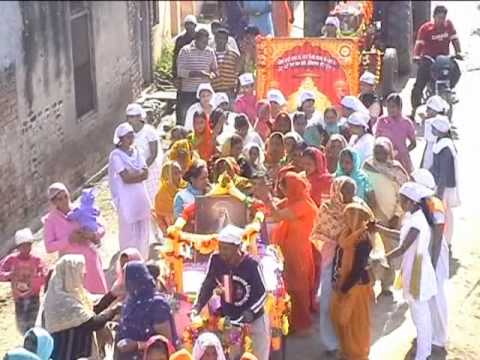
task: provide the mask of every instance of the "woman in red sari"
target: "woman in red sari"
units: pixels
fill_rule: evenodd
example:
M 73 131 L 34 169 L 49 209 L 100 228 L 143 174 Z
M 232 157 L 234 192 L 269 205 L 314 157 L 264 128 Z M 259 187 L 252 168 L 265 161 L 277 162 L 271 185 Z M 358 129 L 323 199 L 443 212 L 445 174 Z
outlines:
M 314 278 L 314 265 L 311 246 L 309 238 L 317 212 L 317 208 L 310 196 L 309 183 L 300 175 L 293 172 L 288 172 L 281 178 L 279 186 L 285 197 L 280 203 L 274 205 L 270 193 L 264 189 L 259 189 L 257 196 L 262 199 L 271 210 L 273 219 L 279 223 L 273 231 L 271 241 L 281 247 L 285 260 L 285 271 L 284 275 L 287 288 L 292 300 L 292 329 L 300 335 L 307 335 L 312 325 L 311 307 Z
M 308 147 L 303 153 L 302 161 L 303 167 L 311 186 L 311 196 L 315 203 L 319 207 L 325 199 L 329 197 L 332 180 L 332 176 L 328 171 L 326 158 L 324 153 L 316 147 Z

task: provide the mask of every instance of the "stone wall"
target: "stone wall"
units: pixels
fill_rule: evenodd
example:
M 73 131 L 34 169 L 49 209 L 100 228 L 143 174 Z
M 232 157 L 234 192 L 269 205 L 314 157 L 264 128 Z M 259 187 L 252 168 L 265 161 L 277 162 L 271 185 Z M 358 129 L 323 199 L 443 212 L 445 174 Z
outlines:
M 90 4 L 95 79 L 96 109 L 79 119 L 76 115 L 72 52 L 69 2 L 39 1 L 26 2 L 10 1 L 0 3 L 0 89 L 0 194 L 0 256 L 11 246 L 11 238 L 16 229 L 26 226 L 38 227 L 40 218 L 47 206 L 45 193 L 49 184 L 55 181 L 62 181 L 72 190 L 79 188 L 84 182 L 103 166 L 112 147 L 113 130 L 124 118 L 124 107 L 140 94 L 143 82 L 140 73 L 138 18 L 135 2 L 113 1 L 85 2 Z

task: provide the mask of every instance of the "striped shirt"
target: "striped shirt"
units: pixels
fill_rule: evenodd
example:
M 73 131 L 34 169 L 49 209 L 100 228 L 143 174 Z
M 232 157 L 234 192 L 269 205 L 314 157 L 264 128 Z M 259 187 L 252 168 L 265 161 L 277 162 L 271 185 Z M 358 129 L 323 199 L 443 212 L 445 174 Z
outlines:
M 182 80 L 181 91 L 186 92 L 196 92 L 199 85 L 209 81 L 206 77 L 196 77 L 194 78 L 188 76 L 191 71 L 196 71 L 217 72 L 217 63 L 214 51 L 208 47 L 203 50 L 198 49 L 195 45 L 195 42 L 184 46 L 180 51 L 177 61 L 177 74 Z
M 237 84 L 237 80 L 239 75 L 238 66 L 240 56 L 232 50 L 228 49 L 222 52 L 217 51 L 215 52 L 218 65 L 218 73 L 216 78 L 212 80 L 212 86 L 216 92 L 231 92 L 235 90 Z

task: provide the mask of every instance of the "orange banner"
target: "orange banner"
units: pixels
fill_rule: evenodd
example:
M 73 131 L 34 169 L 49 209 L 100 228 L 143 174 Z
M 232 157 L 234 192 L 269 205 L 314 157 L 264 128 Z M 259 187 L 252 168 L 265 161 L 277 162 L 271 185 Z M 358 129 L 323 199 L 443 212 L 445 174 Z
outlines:
M 360 56 L 357 39 L 335 39 L 313 38 L 298 39 L 290 38 L 258 38 L 257 43 L 257 98 L 264 99 L 269 89 L 274 88 L 281 90 L 288 102 L 288 111 L 295 111 L 298 105 L 299 96 L 303 90 L 312 90 L 316 95 L 316 110 L 323 111 L 327 106 L 338 105 L 342 96 L 359 93 L 359 74 Z

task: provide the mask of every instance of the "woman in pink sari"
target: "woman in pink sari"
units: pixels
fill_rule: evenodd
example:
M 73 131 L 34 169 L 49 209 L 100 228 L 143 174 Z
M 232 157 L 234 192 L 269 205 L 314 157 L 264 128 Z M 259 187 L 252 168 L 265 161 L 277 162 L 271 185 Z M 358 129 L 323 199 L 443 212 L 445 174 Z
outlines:
M 80 224 L 75 221 L 67 219 L 67 214 L 71 211 L 70 194 L 64 184 L 60 183 L 53 183 L 48 190 L 48 198 L 52 205 L 50 211 L 43 219 L 44 225 L 44 240 L 47 253 L 58 252 L 60 257 L 66 254 L 78 254 L 84 256 L 86 264 L 85 268 L 86 272 L 84 280 L 84 286 L 90 293 L 97 294 L 104 294 L 108 291 L 98 247 L 101 239 L 105 233 L 104 227 L 100 225 L 96 233 L 91 232 L 80 228 Z

